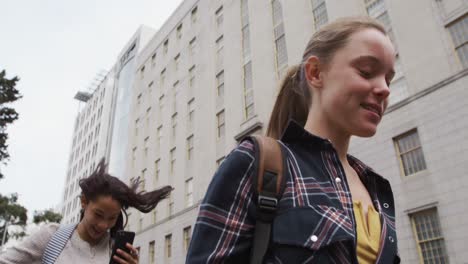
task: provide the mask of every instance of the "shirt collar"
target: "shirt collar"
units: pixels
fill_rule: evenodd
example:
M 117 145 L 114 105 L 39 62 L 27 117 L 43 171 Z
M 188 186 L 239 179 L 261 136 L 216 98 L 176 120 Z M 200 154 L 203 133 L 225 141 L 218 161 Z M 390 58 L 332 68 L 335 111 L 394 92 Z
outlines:
M 294 120 L 291 119 L 288 124 L 281 137 L 281 141 L 285 143 L 297 143 L 302 145 L 306 145 L 309 147 L 313 147 L 317 149 L 328 149 L 333 148 L 331 141 L 315 135 L 309 132 L 302 126 Z M 380 178 L 384 179 L 370 167 L 365 164 L 354 156 L 348 154 L 348 160 L 350 164 L 359 174 L 364 175 L 376 175 Z
M 297 143 L 309 145 L 316 147 L 324 147 L 331 146 L 331 142 L 328 140 L 312 134 L 306 130 L 298 123 L 294 120 L 291 119 L 288 124 L 281 137 L 281 141 L 285 143 Z

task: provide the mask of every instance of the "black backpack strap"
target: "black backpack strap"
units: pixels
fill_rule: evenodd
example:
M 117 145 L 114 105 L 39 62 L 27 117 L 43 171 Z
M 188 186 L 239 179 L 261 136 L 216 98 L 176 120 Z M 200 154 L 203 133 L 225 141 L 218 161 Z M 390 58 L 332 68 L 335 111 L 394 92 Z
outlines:
M 284 170 L 286 166 L 282 148 L 278 141 L 272 138 L 263 136 L 250 136 L 249 139 L 255 144 L 256 165 L 257 173 L 254 174 L 253 182 L 252 186 L 254 190 L 254 197 L 257 197 L 257 209 L 255 231 L 251 253 L 250 264 L 261 264 L 267 251 L 270 241 L 271 229 L 272 223 L 275 217 L 279 202 L 284 191 L 286 182 Z

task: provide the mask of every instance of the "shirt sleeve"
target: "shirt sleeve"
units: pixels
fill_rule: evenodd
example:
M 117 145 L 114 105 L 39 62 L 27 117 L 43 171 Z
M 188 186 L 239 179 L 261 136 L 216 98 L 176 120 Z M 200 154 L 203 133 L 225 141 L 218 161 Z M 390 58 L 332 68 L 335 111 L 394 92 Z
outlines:
M 38 262 L 40 261 L 44 252 L 46 246 L 52 236 L 57 230 L 59 225 L 57 224 L 48 224 L 41 227 L 38 231 L 27 237 L 19 244 L 8 249 L 0 255 L 0 264 L 26 264 Z
M 250 256 L 250 251 L 254 231 L 256 206 L 253 200 L 252 181 L 255 164 L 254 145 L 249 141 L 244 141 L 228 155 L 215 174 L 209 186 L 206 194 L 200 206 L 199 214 L 196 222 L 186 262 L 191 264 L 206 263 L 248 263 Z

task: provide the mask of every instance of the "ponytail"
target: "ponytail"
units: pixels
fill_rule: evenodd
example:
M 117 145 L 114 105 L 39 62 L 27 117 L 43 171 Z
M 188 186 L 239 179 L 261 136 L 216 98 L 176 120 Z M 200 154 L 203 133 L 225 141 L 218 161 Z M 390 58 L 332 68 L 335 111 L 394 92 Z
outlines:
M 277 139 L 280 138 L 290 119 L 294 120 L 303 126 L 305 125 L 308 115 L 311 98 L 311 93 L 306 83 L 303 71 L 301 65 L 295 65 L 289 69 L 286 75 L 282 80 L 279 93 L 272 111 L 267 131 L 267 136 Z

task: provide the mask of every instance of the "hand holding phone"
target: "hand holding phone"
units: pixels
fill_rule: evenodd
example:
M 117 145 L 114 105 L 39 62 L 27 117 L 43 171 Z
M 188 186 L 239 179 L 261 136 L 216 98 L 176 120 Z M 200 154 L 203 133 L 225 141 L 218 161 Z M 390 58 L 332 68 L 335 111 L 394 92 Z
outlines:
M 110 264 L 118 264 L 113 258 L 115 254 L 121 258 L 123 257 L 119 254 L 118 255 L 117 249 L 124 251 L 129 254 L 132 255 L 129 248 L 125 245 L 128 243 L 132 245 L 134 240 L 135 234 L 134 232 L 119 230 L 121 231 L 117 231 L 115 238 L 110 261 Z

